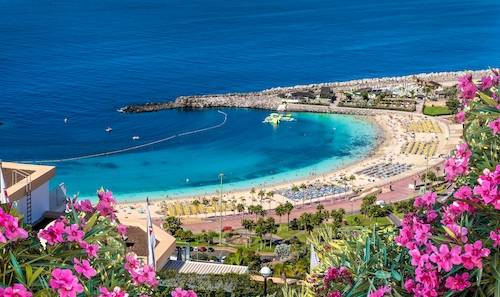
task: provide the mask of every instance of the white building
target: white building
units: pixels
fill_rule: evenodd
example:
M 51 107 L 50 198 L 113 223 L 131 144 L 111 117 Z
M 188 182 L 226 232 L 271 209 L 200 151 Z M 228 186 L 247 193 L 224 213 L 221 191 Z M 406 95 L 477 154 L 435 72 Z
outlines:
M 46 217 L 51 218 L 55 216 L 54 212 L 59 212 L 64 209 L 66 199 L 64 191 L 64 185 L 60 185 L 51 191 L 49 189 L 49 182 L 55 175 L 55 167 L 48 166 L 3 162 L 0 165 L 5 182 L 7 195 L 10 202 L 14 202 L 19 213 L 23 215 L 24 222 L 30 224 L 35 224 L 41 221 Z

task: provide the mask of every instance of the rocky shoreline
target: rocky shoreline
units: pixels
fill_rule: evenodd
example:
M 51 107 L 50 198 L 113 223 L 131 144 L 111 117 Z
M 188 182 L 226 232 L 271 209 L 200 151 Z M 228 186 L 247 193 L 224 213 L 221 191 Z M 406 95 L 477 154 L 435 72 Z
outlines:
M 418 80 L 425 81 L 431 81 L 439 83 L 454 82 L 458 77 L 470 72 L 476 78 L 486 74 L 490 70 L 480 70 L 478 71 L 442 72 L 432 73 L 425 73 L 405 76 L 377 78 L 354 80 L 342 82 L 337 82 L 303 85 L 299 85 L 291 87 L 280 87 L 264 90 L 259 92 L 239 93 L 218 94 L 193 96 L 179 96 L 175 101 L 165 102 L 153 102 L 138 104 L 132 104 L 121 108 L 117 111 L 125 113 L 134 113 L 153 112 L 171 109 L 191 109 L 214 108 L 247 108 L 277 110 L 283 100 L 282 94 L 293 92 L 307 91 L 318 92 L 323 87 L 327 87 L 331 88 L 333 92 L 337 92 L 360 89 L 361 88 L 378 88 L 402 86 L 413 83 L 414 85 Z M 286 110 L 295 111 L 331 112 L 350 113 L 358 113 L 349 108 L 343 108 L 317 105 L 297 104 L 290 104 Z

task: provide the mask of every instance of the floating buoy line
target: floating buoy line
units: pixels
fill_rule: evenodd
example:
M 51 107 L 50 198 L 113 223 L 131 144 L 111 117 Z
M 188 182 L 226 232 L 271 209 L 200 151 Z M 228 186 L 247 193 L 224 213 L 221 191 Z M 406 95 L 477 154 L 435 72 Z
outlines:
M 223 121 L 216 125 L 200 129 L 185 132 L 173 135 L 160 139 L 146 143 L 125 148 L 117 150 L 110 151 L 80 156 L 60 159 L 44 160 L 17 161 L 14 162 L 25 163 L 56 163 L 72 161 L 87 159 L 118 154 L 131 151 L 140 149 L 154 145 L 171 140 L 175 138 L 190 135 L 199 133 L 219 128 L 226 124 L 227 120 L 227 114 L 219 110 L 217 112 L 224 116 Z

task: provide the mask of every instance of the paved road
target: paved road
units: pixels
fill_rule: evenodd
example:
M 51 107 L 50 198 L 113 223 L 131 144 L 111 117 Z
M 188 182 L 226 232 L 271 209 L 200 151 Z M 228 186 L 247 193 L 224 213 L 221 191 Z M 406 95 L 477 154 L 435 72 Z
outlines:
M 416 178 L 414 175 L 392 183 L 392 191 L 383 193 L 378 195 L 378 200 L 384 200 L 388 203 L 406 199 L 416 194 L 416 192 L 408 187 L 408 185 L 414 183 Z M 343 208 L 348 213 L 359 212 L 362 200 L 357 200 L 353 201 L 345 200 L 339 201 L 325 200 L 320 203 L 328 210 Z M 218 218 L 216 217 L 204 219 L 202 222 L 190 223 L 185 223 L 184 228 L 191 230 L 194 232 L 209 231 L 211 230 L 218 231 L 220 227 Z M 231 226 L 233 229 L 241 227 L 241 220 L 244 218 L 251 219 L 255 219 L 255 215 L 245 214 L 236 214 L 238 215 L 223 216 L 223 226 Z M 297 218 L 302 214 L 306 212 L 315 212 L 318 204 L 320 202 L 311 204 L 297 205 L 290 215 L 290 219 Z M 266 214 L 275 218 L 276 222 L 286 222 L 286 216 L 280 217 L 275 214 L 273 209 Z

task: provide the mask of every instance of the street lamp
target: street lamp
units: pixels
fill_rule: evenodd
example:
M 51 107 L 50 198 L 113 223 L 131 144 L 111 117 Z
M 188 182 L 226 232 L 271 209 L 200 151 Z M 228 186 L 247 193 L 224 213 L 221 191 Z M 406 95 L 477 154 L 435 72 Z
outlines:
M 264 277 L 264 296 L 267 296 L 267 279 L 271 274 L 272 272 L 270 268 L 266 266 L 264 266 L 260 269 L 259 273 Z
M 219 245 L 222 245 L 222 228 L 223 230 L 222 223 L 222 219 L 223 221 L 222 214 L 222 205 L 223 191 L 222 193 L 223 187 L 223 180 L 224 174 L 222 173 L 219 174 L 220 182 L 220 196 L 219 200 L 220 216 L 220 232 L 219 241 Z

